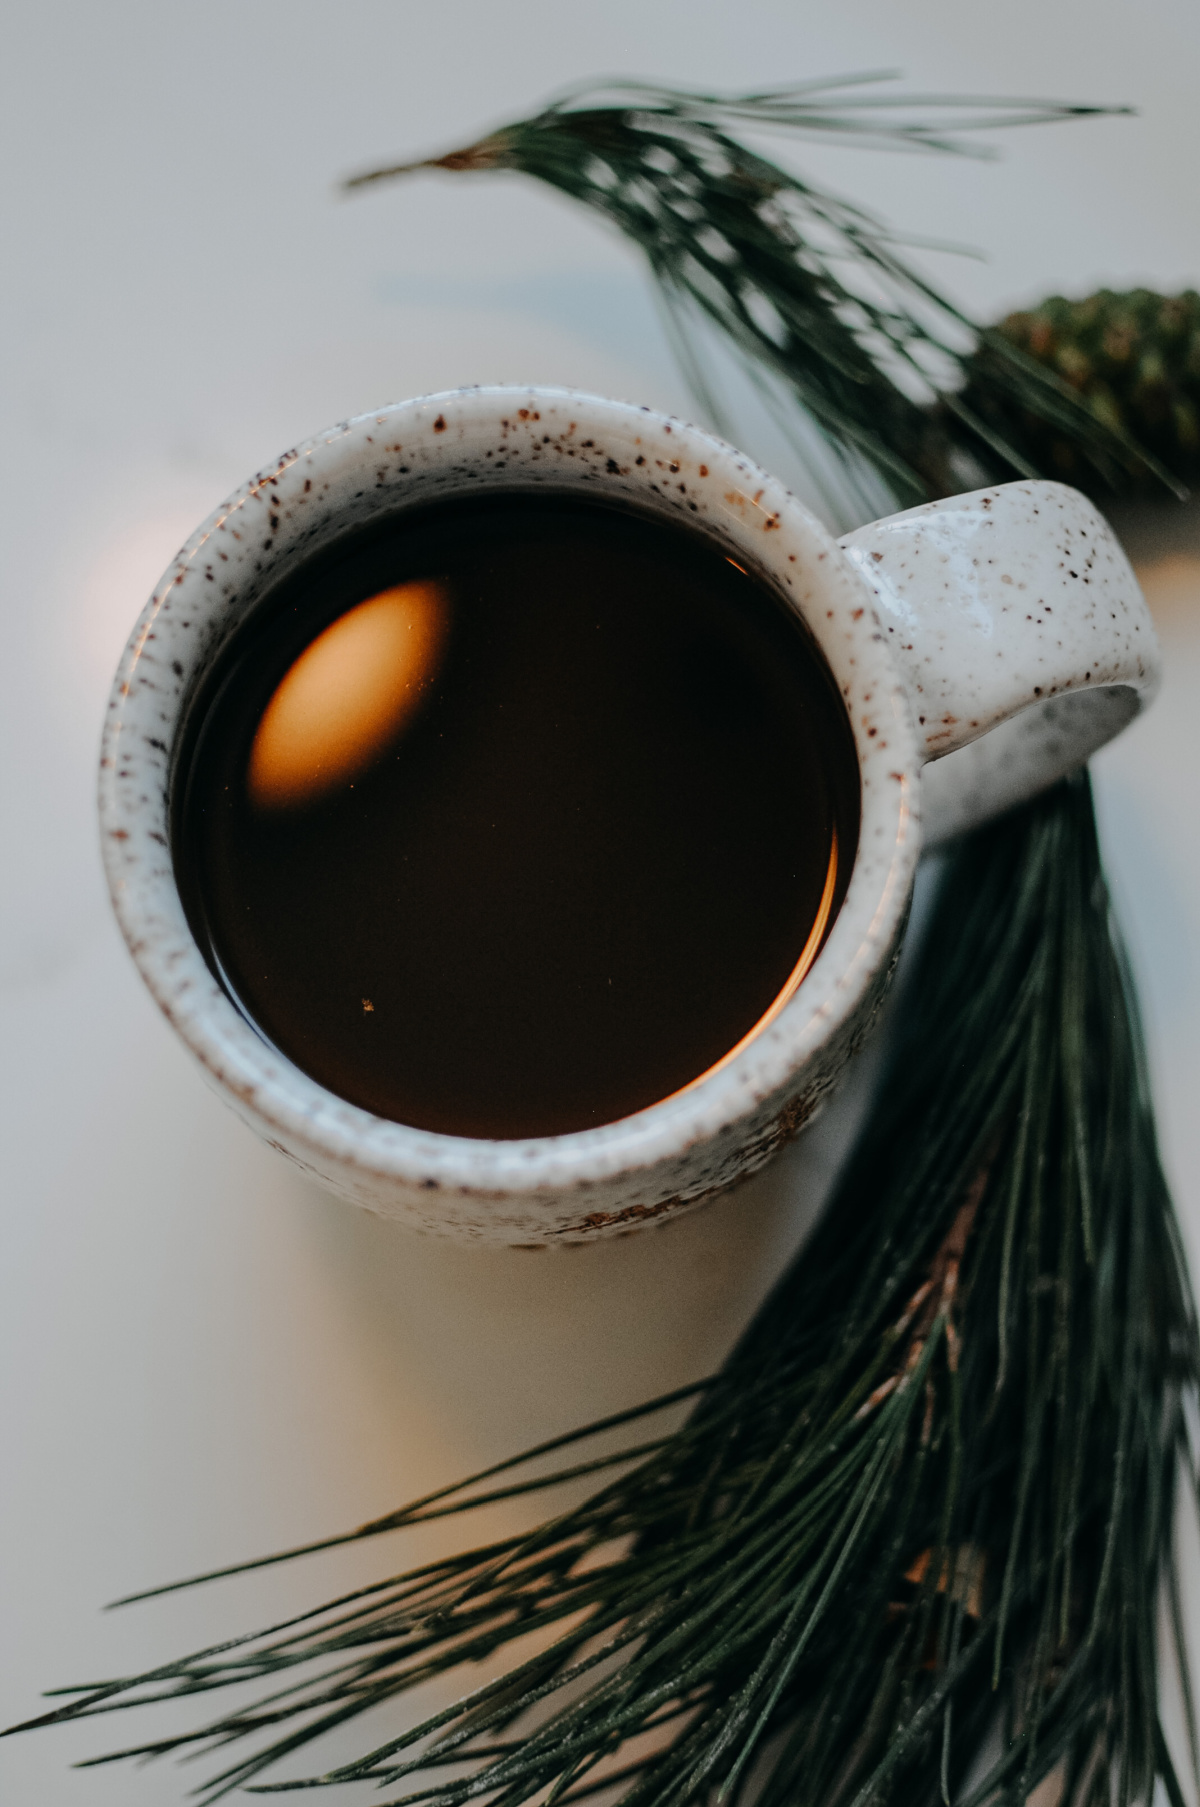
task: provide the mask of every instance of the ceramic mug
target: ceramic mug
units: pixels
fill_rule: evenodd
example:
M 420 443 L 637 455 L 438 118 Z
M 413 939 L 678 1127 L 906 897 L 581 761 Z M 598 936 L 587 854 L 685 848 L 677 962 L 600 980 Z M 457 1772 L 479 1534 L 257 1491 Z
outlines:
M 624 1230 L 697 1202 L 751 1173 L 813 1116 L 870 1028 L 899 948 L 920 848 L 1029 796 L 1084 760 L 1149 701 L 1159 674 L 1154 634 L 1132 571 L 1103 520 L 1081 495 L 1056 483 L 1021 481 L 907 511 L 835 540 L 778 482 L 712 435 L 645 409 L 562 390 L 465 389 L 392 406 L 342 424 L 284 455 L 217 510 L 179 553 L 135 626 L 114 683 L 101 752 L 100 809 L 106 871 L 120 924 L 145 982 L 209 1078 L 246 1121 L 301 1170 L 357 1203 L 427 1230 L 520 1245 L 584 1239 Z M 691 526 L 758 571 L 811 628 L 843 696 L 858 756 L 862 808 L 858 852 L 845 897 L 822 950 L 792 999 L 741 1051 L 686 1090 L 620 1121 L 557 1137 L 495 1142 L 439 1135 L 378 1118 L 330 1093 L 267 1045 L 215 980 L 188 927 L 171 866 L 169 808 L 174 753 L 189 697 L 266 587 L 330 535 L 379 514 L 456 492 L 543 488 L 611 497 Z

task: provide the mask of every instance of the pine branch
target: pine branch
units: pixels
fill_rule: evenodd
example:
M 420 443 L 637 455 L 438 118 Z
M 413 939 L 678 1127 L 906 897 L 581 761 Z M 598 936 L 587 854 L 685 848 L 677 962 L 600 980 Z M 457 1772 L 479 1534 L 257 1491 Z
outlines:
M 83 1693 L 36 1724 L 197 1696 L 237 1683 L 267 1684 L 258 1702 L 113 1757 L 252 1746 L 210 1778 L 205 1801 L 233 1790 L 370 1781 L 393 1803 L 573 1801 L 610 1787 L 626 1807 L 754 1799 L 762 1807 L 1017 1801 L 1060 1766 L 1067 1801 L 1087 1807 L 1150 1799 L 1156 1776 L 1179 1798 L 1157 1714 L 1156 1615 L 1162 1584 L 1172 1581 L 1172 1511 L 1178 1470 L 1195 1471 L 1185 1420 L 1200 1387 L 1200 1347 L 1179 1238 L 1158 1159 L 1134 1001 L 1101 874 L 1087 780 L 1082 777 L 962 843 L 951 856 L 868 1127 L 819 1229 L 676 1433 L 628 1451 L 591 1497 L 520 1534 L 383 1581 L 255 1635 Z M 262 1782 L 273 1766 L 373 1706 L 481 1663 L 500 1670 L 454 1703 L 309 1783 Z M 1003 1753 L 964 1797 L 968 1772 L 999 1713 Z M 422 1501 L 353 1535 L 367 1537 L 428 1515 Z M 492 1471 L 435 1507 L 467 1512 Z
M 732 134 L 742 128 L 874 148 L 981 154 L 969 133 L 1125 113 L 1130 109 L 1013 99 L 877 94 L 879 74 L 823 81 L 757 94 L 720 97 L 625 81 L 578 87 L 530 118 L 501 127 L 470 146 L 443 155 L 367 171 L 345 183 L 349 190 L 429 169 L 458 173 L 516 170 L 542 181 L 603 216 L 643 252 L 674 327 L 686 377 L 704 405 L 713 405 L 695 329 L 701 318 L 713 325 L 748 370 L 770 383 L 816 425 L 861 492 L 864 468 L 874 469 L 902 505 L 957 491 L 976 479 L 1041 474 L 1028 456 L 1028 434 L 1007 432 L 1005 421 L 1035 419 L 1104 468 L 1143 470 L 1178 495 L 1184 487 L 1118 423 L 1093 412 L 1069 383 L 1002 331 L 981 329 L 907 257 L 914 243 L 856 205 L 782 168 Z

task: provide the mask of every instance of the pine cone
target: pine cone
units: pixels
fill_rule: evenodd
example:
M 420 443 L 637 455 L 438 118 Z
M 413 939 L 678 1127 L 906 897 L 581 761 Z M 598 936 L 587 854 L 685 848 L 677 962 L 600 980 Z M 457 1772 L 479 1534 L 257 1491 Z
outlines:
M 1010 313 L 994 331 L 1077 390 L 1097 419 L 1127 435 L 1183 482 L 1200 480 L 1200 296 L 1193 289 L 1169 298 L 1144 288 L 1121 293 L 1105 289 L 1077 302 L 1053 295 L 1033 310 Z M 1044 475 L 1061 479 L 1101 497 L 1158 489 L 1156 477 L 1132 457 L 1095 459 L 1080 445 L 1000 393 L 989 379 L 995 356 L 985 342 L 969 361 L 962 401 L 1012 444 Z

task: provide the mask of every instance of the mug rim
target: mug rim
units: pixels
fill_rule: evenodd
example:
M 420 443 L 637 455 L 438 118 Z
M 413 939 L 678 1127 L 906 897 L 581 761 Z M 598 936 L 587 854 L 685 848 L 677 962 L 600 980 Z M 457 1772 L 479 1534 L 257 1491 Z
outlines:
M 99 798 L 103 857 L 116 914 L 136 964 L 156 1000 L 212 1082 L 286 1154 L 305 1147 L 323 1178 L 330 1169 L 484 1197 L 582 1186 L 659 1163 L 729 1130 L 770 1096 L 782 1092 L 857 1010 L 898 939 L 919 854 L 918 779 L 922 761 L 907 693 L 877 622 L 870 588 L 827 529 L 779 482 L 726 442 L 673 416 L 569 389 L 497 386 L 440 392 L 358 415 L 302 443 L 236 490 L 194 533 L 167 569 L 134 626 L 113 683 L 101 747 Z M 263 1040 L 214 978 L 189 928 L 177 890 L 170 847 L 170 785 L 178 735 L 198 685 L 246 611 L 289 563 L 354 522 L 433 494 L 478 489 L 481 479 L 500 488 L 602 489 L 683 521 L 747 555 L 810 629 L 836 680 L 852 730 L 862 789 L 858 849 L 845 896 L 824 945 L 791 1001 L 739 1053 L 680 1092 L 612 1123 L 556 1136 L 499 1141 L 443 1135 L 379 1118 L 328 1091 Z

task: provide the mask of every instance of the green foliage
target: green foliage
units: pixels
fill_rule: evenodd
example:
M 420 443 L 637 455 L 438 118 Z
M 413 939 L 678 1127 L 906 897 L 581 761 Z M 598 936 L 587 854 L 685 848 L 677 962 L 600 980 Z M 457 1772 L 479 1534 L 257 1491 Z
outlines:
M 753 1799 L 759 1807 L 1018 1802 L 1059 1764 L 1071 1807 L 1149 1801 L 1156 1775 L 1181 1802 L 1157 1716 L 1156 1614 L 1165 1576 L 1172 1587 L 1172 1511 L 1179 1474 L 1196 1477 L 1185 1423 L 1200 1384 L 1200 1349 L 1179 1240 L 1157 1154 L 1135 1008 L 1102 877 L 1085 777 L 963 841 L 951 855 L 916 969 L 909 978 L 873 1115 L 820 1227 L 677 1432 L 594 1461 L 598 1490 L 530 1531 L 390 1579 L 249 1638 L 86 1692 L 37 1724 L 254 1681 L 267 1685 L 260 1703 L 118 1755 L 255 1745 L 211 1780 L 207 1800 L 248 1782 L 323 1732 L 440 1674 L 496 1661 L 519 1639 L 538 1638 L 455 1704 L 307 1784 L 370 1781 L 393 1803 L 572 1801 L 607 1787 L 629 1807 Z M 490 1473 L 352 1534 L 364 1538 L 549 1482 Z M 990 1733 L 996 1754 L 977 1770 Z
M 982 331 L 905 256 L 906 241 L 863 209 L 781 167 L 732 135 L 734 127 L 895 149 L 970 153 L 971 132 L 1121 111 L 1026 101 L 879 94 L 870 76 L 729 98 L 626 83 L 576 90 L 538 113 L 447 155 L 367 172 L 346 185 L 355 188 L 429 168 L 461 173 L 512 169 L 537 178 L 603 216 L 646 254 L 685 373 L 713 419 L 722 421 L 693 328 L 701 317 L 715 325 L 787 428 L 787 401 L 817 425 L 851 477 L 870 466 L 905 506 L 997 477 L 1045 474 L 1022 423 L 1036 421 L 1055 442 L 1112 467 L 1135 468 L 1179 489 L 1121 422 L 1093 410 L 1069 382 L 1003 331 Z

